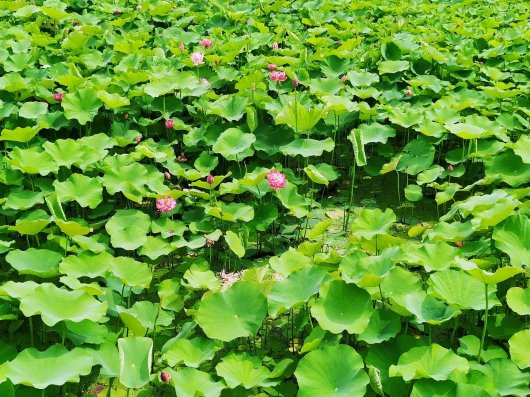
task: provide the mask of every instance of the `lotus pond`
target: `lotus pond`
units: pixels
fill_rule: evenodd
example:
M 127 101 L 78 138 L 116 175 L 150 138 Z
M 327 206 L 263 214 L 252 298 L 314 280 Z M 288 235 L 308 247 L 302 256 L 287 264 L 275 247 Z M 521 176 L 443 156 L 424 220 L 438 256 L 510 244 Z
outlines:
M 529 73 L 530 8 L 525 1 L 332 0 L 166 1 L 18 0 L 0 2 L 0 139 L 1 143 L 0 194 L 0 397 L 106 396 L 249 397 L 349 397 L 358 396 L 469 397 L 526 396 L 530 394 L 530 272 L 530 126 Z

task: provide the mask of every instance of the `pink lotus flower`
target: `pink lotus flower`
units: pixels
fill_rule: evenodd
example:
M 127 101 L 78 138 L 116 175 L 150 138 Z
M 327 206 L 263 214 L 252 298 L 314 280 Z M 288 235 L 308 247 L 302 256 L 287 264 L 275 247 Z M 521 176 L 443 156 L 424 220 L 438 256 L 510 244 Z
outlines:
M 274 50 L 278 50 L 279 46 L 278 42 L 274 42 L 272 45 L 272 49 Z
M 117 9 L 115 9 L 114 11 L 113 9 L 113 14 L 117 15 L 120 14 L 121 14 L 121 10 Z
M 176 207 L 176 200 L 172 197 L 168 196 L 168 197 L 161 198 L 156 201 L 156 208 L 161 212 L 168 212 L 172 210 Z
M 179 49 L 180 51 L 184 51 L 186 48 L 184 43 L 182 41 L 179 45 Z
M 267 66 L 267 67 L 269 71 L 273 71 L 277 69 L 277 65 L 270 63 Z
M 287 78 L 285 72 L 281 71 L 274 71 L 269 74 L 271 81 L 278 81 L 282 82 L 286 80 Z
M 162 371 L 161 374 L 161 380 L 163 383 L 167 383 L 172 379 L 171 375 L 167 372 L 166 371 Z
M 203 58 L 204 60 L 204 54 L 203 54 L 200 52 L 193 52 L 191 56 L 191 59 L 195 66 L 199 66 L 199 65 L 204 63 Z
M 168 129 L 172 129 L 174 126 L 174 121 L 171 119 L 167 119 L 165 122 L 165 127 Z
M 454 168 L 453 167 L 450 163 L 447 167 L 447 171 L 452 172 Z
M 209 86 L 207 87 L 211 87 L 211 83 L 205 78 L 201 78 L 200 81 L 203 84 Z
M 208 39 L 203 39 L 198 43 L 201 45 L 205 48 L 207 49 L 211 47 L 213 44 L 212 40 Z
M 223 289 L 227 288 L 236 282 L 240 280 L 246 269 L 240 272 L 230 272 L 228 273 L 222 270 L 219 274 Z
M 142 136 L 137 136 L 136 138 L 135 136 L 135 140 L 138 144 L 139 143 L 142 141 Z
M 408 96 L 412 96 L 413 94 L 413 93 L 410 89 L 406 89 L 408 90 L 405 90 L 405 94 Z
M 211 174 L 207 176 L 207 183 L 211 185 L 214 183 L 214 178 Z
M 292 84 L 294 88 L 297 88 L 299 85 L 299 80 L 295 78 L 294 80 L 293 78 Z
M 53 96 L 54 100 L 59 101 L 59 102 L 63 100 L 64 98 L 64 94 L 62 93 L 54 93 Z
M 270 187 L 275 190 L 285 187 L 287 182 L 286 176 L 282 173 L 278 171 L 270 171 L 267 175 L 267 179 Z
M 166 180 L 170 180 L 171 179 L 171 175 L 170 173 L 166 171 L 165 173 L 164 171 L 164 177 Z
M 347 81 L 347 77 L 346 75 L 342 75 L 340 79 L 341 81 L 341 82 L 345 83 Z

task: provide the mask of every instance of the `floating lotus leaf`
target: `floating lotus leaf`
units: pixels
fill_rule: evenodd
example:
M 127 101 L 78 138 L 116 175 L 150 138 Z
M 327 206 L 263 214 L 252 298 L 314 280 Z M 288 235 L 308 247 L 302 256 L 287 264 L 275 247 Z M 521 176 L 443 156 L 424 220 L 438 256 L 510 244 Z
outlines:
M 46 125 L 43 121 L 36 126 L 21 127 L 17 127 L 13 129 L 9 129 L 5 128 L 1 131 L 0 137 L 0 141 L 10 141 L 26 143 L 32 140 Z
M 269 314 L 274 317 L 289 309 L 295 305 L 305 302 L 312 296 L 317 293 L 323 280 L 325 279 L 327 272 L 322 268 L 315 266 L 311 266 L 291 273 L 286 280 L 276 282 L 273 286 L 268 296 L 268 302 Z
M 374 312 L 370 317 L 370 321 L 366 330 L 358 335 L 358 339 L 365 342 L 370 345 L 380 343 L 389 340 L 397 335 L 401 328 L 401 321 L 399 315 L 392 311 L 384 309 L 374 310 Z
M 316 319 L 322 328 L 336 334 L 346 331 L 351 334 L 364 332 L 368 325 L 373 311 L 370 296 L 366 291 L 353 284 L 348 284 L 341 280 L 336 280 L 324 284 L 320 287 L 319 296 L 311 309 L 312 316 Z
M 103 102 L 109 109 L 113 109 L 121 107 L 130 105 L 130 99 L 122 96 L 117 93 L 110 93 L 104 90 L 97 91 L 97 98 Z
M 401 267 L 394 267 L 381 283 L 381 288 L 384 297 L 390 301 L 392 309 L 404 316 L 412 314 L 405 307 L 407 304 L 405 302 L 406 297 L 410 294 L 416 293 L 423 290 L 422 283 L 420 278 L 417 273 L 411 272 Z
M 530 164 L 530 139 L 527 135 L 523 135 L 519 137 L 518 141 L 514 143 L 509 143 L 505 145 L 513 149 L 514 153 L 520 157 L 525 164 Z
M 377 235 L 386 234 L 389 229 L 396 220 L 396 215 L 389 207 L 384 212 L 377 208 L 373 209 L 362 208 L 355 211 L 357 216 L 352 223 L 353 234 L 358 238 L 371 239 Z
M 166 370 L 171 374 L 173 384 L 175 389 L 176 395 L 180 397 L 194 397 L 198 395 L 206 397 L 219 397 L 225 386 L 222 382 L 214 382 L 210 374 L 193 368 L 183 368 L 177 371 L 174 371 L 170 369 Z
M 378 66 L 379 74 L 391 74 L 407 70 L 410 66 L 408 61 L 396 61 L 390 60 L 388 61 L 381 61 Z
M 19 353 L 15 359 L 3 365 L 4 369 L 3 374 L 15 384 L 21 384 L 31 386 L 38 389 L 45 389 L 49 386 L 54 385 L 62 385 L 68 382 L 80 382 L 80 376 L 85 376 L 90 373 L 94 364 L 91 356 L 82 348 L 75 348 L 69 352 L 65 347 L 58 344 L 50 346 L 46 351 L 40 351 L 34 348 L 28 348 Z
M 371 287 L 378 286 L 386 276 L 395 266 L 395 262 L 399 257 L 401 251 L 399 247 L 392 247 L 384 250 L 381 255 L 373 256 L 358 255 L 357 252 L 352 255 L 344 256 L 340 264 L 340 269 L 344 280 L 350 283 L 354 283 L 362 287 Z
M 123 284 L 133 287 L 140 288 L 148 288 L 153 276 L 149 267 L 145 264 L 128 257 L 116 257 L 111 261 L 109 270 L 112 274 L 120 279 Z
M 10 251 L 5 258 L 6 261 L 21 274 L 27 274 L 37 276 L 43 278 L 48 278 L 56 276 L 59 274 L 59 269 L 58 265 L 62 258 L 61 254 L 51 250 L 30 248 L 26 251 L 16 250 Z
M 196 314 L 196 321 L 208 337 L 221 340 L 227 342 L 239 337 L 246 337 L 255 335 L 262 323 L 265 317 L 267 308 L 267 303 L 265 297 L 259 287 L 249 282 L 242 281 L 234 284 L 227 290 L 223 292 L 216 292 L 205 295 L 201 301 Z
M 389 376 L 401 376 L 405 381 L 409 381 L 413 379 L 430 378 L 439 381 L 446 380 L 451 376 L 457 373 L 466 373 L 469 369 L 469 363 L 467 359 L 460 357 L 451 351 L 435 343 L 428 346 L 412 348 L 407 352 L 401 355 L 397 365 L 390 365 L 389 372 Z
M 231 354 L 222 358 L 222 361 L 216 365 L 216 371 L 218 375 L 222 377 L 230 388 L 235 388 L 240 385 L 246 389 L 250 389 L 259 386 L 265 387 L 277 384 L 280 380 L 272 380 L 268 378 L 271 376 L 271 371 L 261 364 L 261 360 L 257 357 L 246 354 Z
M 44 283 L 37 286 L 34 291 L 20 298 L 20 309 L 26 317 L 40 314 L 44 323 L 49 326 L 53 326 L 60 321 L 68 320 L 78 322 L 86 319 L 98 322 L 106 314 L 107 306 L 107 302 L 103 303 L 97 300 L 84 291 L 80 290 L 70 291 L 48 283 Z
M 522 316 L 526 315 L 530 315 L 530 288 L 525 289 L 518 287 L 511 287 L 508 291 L 506 295 L 506 300 L 509 307 L 512 310 L 516 313 Z
M 151 224 L 151 218 L 146 214 L 137 210 L 118 210 L 106 223 L 105 228 L 111 237 L 111 242 L 114 247 L 121 248 L 128 250 L 133 250 L 138 248 L 147 242 L 147 234 L 149 231 Z
M 206 361 L 212 360 L 217 349 L 213 340 L 197 337 L 192 339 L 178 339 L 173 342 L 162 355 L 162 359 L 172 367 L 176 365 L 183 364 L 189 367 L 198 368 L 200 364 Z
M 462 223 L 460 222 L 453 222 L 449 223 L 445 222 L 441 222 L 437 223 L 429 234 L 429 239 L 432 240 L 453 241 L 454 242 L 467 240 L 465 239 L 472 235 L 474 231 L 470 221 Z
M 171 312 L 161 309 L 159 304 L 147 301 L 138 301 L 129 309 L 120 311 L 120 318 L 123 313 L 125 313 L 137 320 L 146 330 L 153 330 L 157 326 L 168 327 L 173 321 L 175 315 Z
M 334 141 L 329 137 L 324 140 L 317 140 L 308 138 L 306 139 L 296 139 L 286 145 L 280 147 L 280 152 L 286 156 L 295 156 L 300 155 L 303 157 L 322 156 L 323 151 L 330 152 L 334 149 L 335 145 Z
M 358 72 L 352 70 L 347 73 L 348 81 L 354 86 L 366 86 L 364 87 L 370 86 L 375 83 L 379 82 L 379 75 L 375 73 L 365 72 Z
M 486 176 L 492 176 L 498 178 L 512 187 L 517 187 L 527 183 L 530 181 L 530 164 L 525 164 L 519 156 L 515 154 L 512 149 L 485 160 L 485 168 Z
M 91 178 L 81 174 L 73 174 L 65 182 L 58 182 L 56 179 L 53 183 L 59 199 L 63 203 L 73 201 L 78 202 L 81 207 L 88 207 L 92 209 L 96 208 L 103 200 L 102 194 L 103 190 L 102 184 L 95 178 Z
M 337 345 L 333 346 L 326 346 L 319 350 L 315 350 L 310 352 L 302 358 L 298 364 L 295 374 L 299 388 L 298 397 L 342 397 L 361 396 L 365 394 L 369 379 L 364 370 L 363 360 L 353 347 L 345 345 Z
M 85 125 L 88 122 L 93 120 L 102 104 L 102 102 L 97 97 L 95 90 L 88 88 L 84 88 L 72 93 L 66 94 L 61 104 L 64 110 L 64 114 L 67 119 L 76 119 L 81 125 Z
M 150 381 L 150 375 L 152 364 L 152 359 L 153 339 L 145 337 L 129 337 L 118 339 L 119 361 L 120 367 L 119 380 L 122 385 L 128 388 L 138 388 L 143 386 Z
M 453 307 L 446 304 L 446 303 L 431 296 L 422 291 L 418 291 L 407 295 L 400 301 L 408 311 L 414 315 L 419 323 L 440 324 L 445 322 L 461 314 L 461 311 Z
M 495 227 L 492 236 L 495 241 L 495 246 L 500 250 L 508 254 L 512 265 L 517 267 L 528 266 L 530 265 L 530 220 L 527 216 L 520 214 L 516 214 L 511 216 L 503 222 Z
M 456 352 L 460 355 L 465 355 L 472 358 L 476 358 L 478 354 L 480 347 L 480 340 L 477 336 L 473 335 L 467 335 L 459 339 L 460 345 Z M 507 353 L 500 347 L 495 345 L 491 345 L 487 348 L 483 348 L 481 352 L 481 358 L 485 363 L 493 359 L 503 358 L 507 358 Z
M 459 253 L 458 249 L 444 242 L 437 242 L 433 244 L 429 243 L 417 244 L 408 244 L 405 250 L 405 254 L 403 258 L 404 262 L 410 265 L 419 265 L 424 267 L 427 272 L 438 271 L 447 269 L 452 266 L 456 266 L 455 260 Z

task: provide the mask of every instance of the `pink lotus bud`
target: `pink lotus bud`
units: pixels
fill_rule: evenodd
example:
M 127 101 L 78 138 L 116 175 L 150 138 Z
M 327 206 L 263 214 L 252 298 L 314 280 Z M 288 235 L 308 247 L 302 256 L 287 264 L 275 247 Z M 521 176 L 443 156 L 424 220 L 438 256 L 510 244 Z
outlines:
M 219 59 L 215 59 L 214 64 L 215 62 L 216 67 L 217 66 L 220 64 L 220 60 Z
M 164 173 L 164 177 L 166 180 L 170 180 L 171 178 L 171 174 L 167 171 L 165 172 Z
M 172 378 L 171 376 L 168 372 L 162 371 L 161 374 L 161 381 L 164 383 L 168 383 Z
M 142 10 L 142 6 L 139 4 L 136 6 L 136 10 L 141 11 Z
M 200 46 L 201 45 L 205 48 L 207 49 L 211 47 L 213 44 L 214 43 L 210 40 L 208 39 L 204 39 L 199 42 Z
M 206 238 L 206 246 L 209 248 L 213 247 L 215 245 L 215 241 L 211 239 Z
M 207 176 L 207 183 L 211 185 L 214 183 L 214 178 L 211 174 Z
M 269 63 L 267 67 L 269 71 L 273 71 L 277 69 L 277 65 L 270 63 Z
M 285 72 L 281 71 L 274 71 L 269 74 L 271 81 L 278 81 L 282 82 L 286 80 L 287 78 Z
M 180 51 L 184 51 L 186 48 L 185 44 L 182 42 L 179 44 L 179 49 Z
M 142 136 L 137 136 L 136 138 L 135 136 L 135 140 L 138 144 L 139 143 L 142 141 Z
M 278 50 L 279 46 L 278 42 L 274 42 L 272 45 L 272 49 L 274 50 Z
M 295 78 L 292 82 L 293 87 L 296 88 L 299 86 L 299 80 Z
M 172 129 L 174 126 L 174 121 L 171 119 L 167 119 L 165 122 L 165 127 L 168 129 Z
M 70 23 L 72 23 L 72 26 L 76 26 L 80 23 L 76 20 L 74 20 Z
M 123 119 L 126 120 L 130 119 L 129 118 L 129 114 L 127 113 L 126 113 L 123 115 Z
M 191 56 L 191 59 L 195 66 L 200 66 L 198 65 L 203 64 L 204 54 L 203 54 L 199 52 L 193 52 Z
M 182 154 L 177 157 L 177 161 L 181 163 L 184 163 L 188 161 L 187 157 L 183 154 Z
M 121 14 L 121 10 L 117 9 L 115 9 L 114 11 L 113 9 L 113 14 L 117 14 L 115 15 Z
M 340 79 L 341 81 L 341 82 L 345 83 L 347 81 L 347 77 L 346 75 L 342 75 Z
M 413 94 L 413 93 L 410 89 L 406 89 L 408 90 L 405 90 L 405 94 L 408 96 L 412 96 Z
M 286 176 L 282 173 L 278 171 L 270 171 L 267 175 L 267 179 L 270 187 L 275 190 L 285 187 L 287 181 Z
M 453 167 L 450 163 L 447 167 L 447 171 L 451 172 L 452 170 L 453 172 Z
M 211 87 L 211 83 L 205 78 L 201 78 L 200 81 L 203 84 L 209 86 L 207 87 Z
M 64 94 L 62 93 L 54 93 L 53 96 L 54 100 L 59 101 L 59 102 L 63 100 L 64 98 Z
M 50 23 L 49 24 L 52 26 L 56 25 L 55 24 L 53 20 L 52 20 L 48 22 Z
M 455 246 L 458 247 L 462 247 L 464 246 L 464 242 L 460 241 L 459 242 L 455 242 Z

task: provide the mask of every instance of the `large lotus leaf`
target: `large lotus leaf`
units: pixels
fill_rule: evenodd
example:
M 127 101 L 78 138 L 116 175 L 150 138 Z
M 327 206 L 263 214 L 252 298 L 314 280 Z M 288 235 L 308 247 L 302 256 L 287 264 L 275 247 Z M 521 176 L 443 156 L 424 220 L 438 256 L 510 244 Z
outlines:
M 434 243 L 412 244 L 406 245 L 405 254 L 402 261 L 410 265 L 419 265 L 424 267 L 427 272 L 438 271 L 447 269 L 452 266 L 456 266 L 455 260 L 459 252 L 457 248 L 451 246 L 444 242 L 438 242 Z
M 287 279 L 275 283 L 272 288 L 268 296 L 268 304 L 269 314 L 274 317 L 297 304 L 307 301 L 311 296 L 317 293 L 323 280 L 325 279 L 327 272 L 322 268 L 316 266 L 312 266 L 294 272 L 289 275 Z
M 444 270 L 435 273 L 430 276 L 429 283 L 429 293 L 436 297 L 441 299 L 450 305 L 460 309 L 486 310 L 486 299 L 484 293 L 484 284 L 462 271 L 458 270 Z M 491 285 L 488 294 L 490 307 L 500 304 L 495 294 L 496 287 Z
M 352 70 L 347 73 L 348 81 L 355 87 L 362 86 L 366 87 L 370 86 L 375 83 L 379 82 L 379 78 L 378 74 L 374 73 L 366 72 L 358 72 Z
M 460 355 L 465 355 L 472 358 L 476 358 L 478 354 L 480 347 L 480 340 L 477 336 L 473 335 L 467 335 L 459 339 L 460 345 L 456 352 Z M 494 345 L 490 345 L 487 349 L 482 347 L 481 354 L 481 358 L 485 363 L 493 359 L 503 358 L 507 358 L 507 354 L 501 347 Z
M 102 105 L 102 103 L 97 97 L 97 93 L 94 89 L 84 88 L 72 93 L 67 93 L 61 103 L 64 110 L 65 117 L 70 120 L 73 119 L 77 120 L 81 125 L 85 125 L 87 122 L 91 122 L 97 114 L 99 109 Z
M 379 309 L 380 310 L 375 310 L 371 317 L 367 329 L 358 335 L 358 339 L 365 342 L 370 345 L 381 343 L 395 337 L 401 328 L 401 323 L 400 316 L 391 310 Z
M 307 256 L 296 250 L 291 247 L 288 251 L 284 252 L 281 256 L 277 257 L 270 257 L 269 263 L 272 269 L 280 273 L 284 276 L 288 276 L 292 273 L 298 270 L 305 268 L 311 264 L 311 259 Z
M 86 235 L 93 231 L 92 227 L 87 226 L 84 220 L 79 218 L 75 218 L 75 220 L 66 221 L 61 219 L 54 219 L 54 222 L 65 235 L 72 237 L 80 235 Z
M 396 220 L 396 216 L 392 209 L 388 208 L 384 212 L 377 208 L 375 209 L 361 208 L 355 210 L 357 216 L 353 222 L 351 227 L 354 235 L 358 238 L 371 239 L 377 235 L 386 234 L 389 229 Z
M 94 253 L 87 251 L 76 255 L 71 255 L 61 260 L 59 267 L 60 272 L 69 276 L 76 277 L 76 278 L 83 277 L 95 278 L 100 276 L 107 272 L 114 257 L 106 252 Z
M 108 340 L 112 340 L 115 336 L 110 334 L 110 331 L 106 324 L 101 324 L 88 320 L 84 320 L 80 322 L 74 322 L 66 321 L 65 324 L 67 332 L 65 335 L 77 345 L 87 343 L 99 345 L 104 343 Z M 61 324 L 56 327 L 61 329 Z
M 146 243 L 147 237 L 151 224 L 151 219 L 148 215 L 138 210 L 130 209 L 132 210 L 118 210 L 106 223 L 105 228 L 111 237 L 111 242 L 114 247 L 129 250 L 134 250 Z
M 280 147 L 280 152 L 286 156 L 293 156 L 301 155 L 302 157 L 321 156 L 324 151 L 329 152 L 333 150 L 335 146 L 333 139 L 328 137 L 324 140 L 317 140 L 308 138 L 306 139 L 296 139 L 286 145 Z
M 430 379 L 421 379 L 414 383 L 414 385 L 410 397 L 466 397 L 470 396 L 479 397 L 491 397 L 491 394 L 484 390 L 478 385 L 473 385 L 462 383 L 455 383 L 451 381 L 437 381 Z
M 52 172 L 57 172 L 59 167 L 53 160 L 49 154 L 38 147 L 32 147 L 27 149 L 23 149 L 16 147 L 10 152 L 9 157 L 10 157 L 7 161 L 13 169 L 19 170 L 28 174 L 39 174 L 45 176 Z
M 370 296 L 365 290 L 360 288 L 353 284 L 348 284 L 341 280 L 336 280 L 324 284 L 320 287 L 319 296 L 311 309 L 312 316 L 316 319 L 322 328 L 336 334 L 340 333 L 345 330 L 351 334 L 364 332 L 369 324 L 370 318 L 373 312 Z
M 78 322 L 86 319 L 98 322 L 106 314 L 107 306 L 106 302 L 102 303 L 82 290 L 69 291 L 48 283 L 43 283 L 36 287 L 34 291 L 20 298 L 20 309 L 26 317 L 40 314 L 44 323 L 49 326 L 53 326 L 60 321 L 68 320 Z
M 290 213 L 291 214 L 298 218 L 301 218 L 305 216 L 309 213 L 308 208 L 307 210 L 308 204 L 305 198 L 298 193 L 296 185 L 291 183 L 287 183 L 285 187 L 277 190 L 276 192 L 277 196 L 282 204 L 285 208 L 289 209 Z
M 389 120 L 393 123 L 401 126 L 405 128 L 408 128 L 421 123 L 423 120 L 423 115 L 421 111 L 418 111 L 418 108 L 392 108 L 389 114 Z
M 218 375 L 224 379 L 227 385 L 231 388 L 235 388 L 240 385 L 247 389 L 259 386 L 265 387 L 277 384 L 279 381 L 268 379 L 271 375 L 271 371 L 261 364 L 261 360 L 257 357 L 246 354 L 231 354 L 222 358 L 222 361 L 216 365 L 216 371 Z
M 237 221 L 250 222 L 254 217 L 254 208 L 246 204 L 240 203 L 232 203 L 226 204 L 220 200 L 215 207 L 206 207 L 206 214 L 211 215 L 223 220 L 224 221 L 236 222 Z
M 235 253 L 238 258 L 241 258 L 245 256 L 245 247 L 242 239 L 241 236 L 231 231 L 227 231 L 224 237 L 225 240 L 228 246 L 233 253 Z
M 19 116 L 24 118 L 31 119 L 36 119 L 43 115 L 47 113 L 48 109 L 48 104 L 44 102 L 26 102 L 19 108 Z
M 94 364 L 93 359 L 83 348 L 75 348 L 69 352 L 63 345 L 56 344 L 51 346 L 46 350 L 41 352 L 34 348 L 28 348 L 19 353 L 15 359 L 7 363 L 3 364 L 3 374 L 15 384 L 21 384 L 30 386 L 39 389 L 44 389 L 51 385 L 62 385 L 68 382 L 73 382 L 78 383 L 80 380 L 80 376 L 85 376 L 90 373 Z
M 20 299 L 23 297 L 32 293 L 39 284 L 33 281 L 18 282 L 10 281 L 5 282 L 0 288 L 0 295 L 5 295 L 16 299 Z
M 406 306 L 405 302 L 405 298 L 409 295 L 423 290 L 421 280 L 417 273 L 413 273 L 401 267 L 394 267 L 381 283 L 381 288 L 384 297 L 390 301 L 392 309 L 404 316 L 410 315 L 410 312 L 403 308 Z M 396 305 L 400 305 L 397 308 Z
M 515 154 L 511 149 L 507 151 L 485 160 L 485 170 L 486 176 L 490 176 L 499 178 L 502 181 L 513 187 L 517 187 L 527 183 L 530 181 L 530 164 L 525 164 L 519 156 Z
M 492 236 L 495 241 L 495 247 L 509 255 L 512 265 L 520 267 L 530 265 L 530 219 L 526 216 L 521 214 L 517 214 L 510 217 L 500 224 L 495 227 Z
M 158 295 L 160 299 L 160 304 L 163 309 L 170 310 L 178 312 L 182 309 L 184 304 L 183 297 L 179 294 L 179 290 L 181 283 L 180 278 L 172 278 L 170 279 L 166 279 L 162 281 L 158 284 Z
M 406 295 L 400 302 L 402 302 L 406 309 L 416 317 L 416 321 L 420 323 L 437 324 L 443 323 L 459 315 L 461 311 L 427 294 L 423 290 Z
M 170 244 L 167 243 L 166 240 L 161 237 L 148 236 L 146 241 L 139 250 L 139 254 L 147 256 L 150 260 L 155 260 L 162 256 L 170 254 L 173 250 Z
M 150 380 L 150 375 L 152 364 L 152 359 L 153 339 L 145 337 L 129 337 L 118 339 L 118 344 L 120 371 L 119 380 L 122 385 L 129 388 L 138 388 L 147 384 Z
M 298 364 L 295 374 L 299 387 L 298 397 L 344 397 L 361 396 L 365 394 L 369 379 L 365 372 L 362 357 L 357 353 L 353 347 L 346 345 L 335 345 L 333 346 L 326 346 L 319 350 L 315 350 L 310 352 L 302 358 Z
M 47 126 L 44 122 L 42 122 L 35 126 L 19 127 L 12 129 L 2 129 L 0 136 L 0 141 L 11 141 L 25 143 L 29 142 L 32 138 L 36 136 L 41 130 Z
M 9 229 L 23 235 L 35 235 L 42 231 L 50 222 L 51 220 L 50 216 L 45 211 L 41 209 L 37 209 L 37 210 L 25 213 L 17 219 L 14 226 L 10 226 Z
M 220 280 L 216 277 L 214 272 L 208 269 L 205 269 L 198 265 L 194 264 L 183 274 L 183 279 L 187 282 L 182 284 L 187 288 L 196 289 L 204 289 L 217 290 L 221 285 Z
M 385 249 L 380 255 L 374 256 L 358 255 L 356 254 L 344 256 L 340 264 L 340 268 L 343 279 L 349 283 L 354 283 L 362 287 L 371 287 L 378 286 L 386 276 L 394 267 L 395 263 L 401 252 L 399 247 L 392 247 Z
M 530 374 L 521 372 L 517 366 L 513 361 L 506 359 L 494 359 L 489 361 L 486 365 L 473 365 L 474 372 L 480 372 L 485 376 L 479 377 L 472 373 L 471 379 L 476 378 L 478 384 L 492 395 L 526 397 L 528 396 L 528 386 L 530 382 Z
M 469 364 L 468 360 L 437 344 L 433 343 L 432 345 L 413 348 L 401 355 L 397 365 L 390 365 L 389 372 L 389 376 L 401 376 L 405 381 L 409 381 L 413 379 L 430 378 L 439 381 L 446 380 L 452 375 L 456 373 L 466 373 L 469 369 Z
M 508 291 L 506 295 L 506 300 L 508 307 L 516 313 L 522 316 L 526 315 L 530 315 L 530 288 L 511 287 Z
M 233 95 L 231 96 L 223 96 L 216 101 L 208 105 L 207 110 L 208 114 L 213 114 L 218 115 L 229 121 L 236 121 L 241 119 L 245 113 L 245 107 L 247 106 L 248 102 L 247 98 L 242 96 Z
M 26 190 L 20 191 L 13 191 L 6 197 L 3 205 L 4 209 L 25 210 L 33 207 L 38 204 L 43 204 L 44 202 L 43 193 Z
M 162 356 L 162 359 L 172 367 L 182 364 L 188 367 L 198 368 L 202 362 L 212 360 L 217 349 L 213 340 L 200 337 L 198 337 L 191 339 L 176 339 L 165 351 Z
M 520 273 L 524 272 L 524 270 L 520 268 L 509 266 L 505 266 L 497 269 L 493 272 L 490 272 L 477 267 L 471 268 L 472 269 L 466 268 L 465 269 L 468 273 L 476 279 L 486 284 L 491 285 L 500 283 Z
M 415 175 L 427 169 L 431 166 L 434 159 L 435 147 L 422 139 L 413 139 L 403 148 L 403 153 L 398 162 L 397 169 L 399 171 L 405 172 L 410 175 Z
M 88 207 L 92 209 L 96 208 L 103 200 L 102 191 L 103 193 L 103 188 L 100 182 L 95 178 L 91 178 L 81 174 L 72 174 L 66 181 L 62 182 L 55 180 L 53 184 L 59 199 L 63 203 L 71 201 L 77 201 L 81 207 Z
M 510 356 L 512 361 L 515 362 L 520 369 L 525 369 L 530 367 L 530 356 L 528 353 L 528 349 L 530 345 L 530 329 L 527 329 L 516 333 L 508 340 L 510 351 Z
M 285 105 L 275 118 L 276 124 L 285 124 L 292 128 L 296 133 L 305 132 L 310 132 L 313 127 L 323 118 L 327 111 L 327 109 L 323 107 L 306 109 L 299 101 L 291 101 Z
M 56 276 L 59 274 L 59 263 L 63 256 L 57 252 L 45 249 L 40 249 L 30 248 L 26 251 L 16 250 L 10 251 L 5 258 L 6 261 L 21 274 L 27 274 L 37 276 L 43 278 L 48 278 Z
M 375 142 L 386 144 L 389 138 L 395 137 L 396 133 L 395 129 L 388 125 L 383 125 L 375 122 L 370 124 L 363 124 L 359 125 L 359 129 L 362 133 L 362 141 L 364 144 L 373 143 L 377 143 Z
M 101 100 L 109 109 L 114 109 L 116 108 L 130 105 L 130 100 L 126 97 L 121 96 L 117 93 L 110 93 L 104 90 L 97 91 L 97 98 Z
M 261 326 L 266 314 L 267 308 L 267 304 L 266 299 L 260 288 L 249 282 L 242 281 L 234 284 L 227 290 L 222 292 L 216 292 L 204 295 L 196 314 L 196 321 L 209 338 L 219 339 L 227 342 L 239 337 L 247 337 L 255 335 Z
M 525 164 L 530 164 L 530 137 L 526 135 L 523 135 L 519 137 L 518 141 L 514 143 L 509 143 L 505 145 L 513 149 L 514 153 L 520 157 Z
M 148 330 L 153 330 L 157 326 L 167 327 L 172 323 L 174 316 L 172 312 L 161 310 L 159 304 L 146 301 L 138 301 L 129 309 L 119 309 L 119 315 L 124 324 L 130 328 L 135 330 L 135 334 L 140 334 L 145 335 Z M 141 328 L 142 332 L 136 332 L 136 330 Z
M 437 240 L 458 242 L 459 241 L 463 241 L 473 234 L 474 231 L 470 221 L 466 222 L 453 222 L 449 223 L 445 222 L 438 222 L 434 227 L 428 235 L 430 240 Z
M 170 373 L 175 390 L 176 396 L 181 397 L 194 397 L 198 396 L 211 397 L 219 397 L 225 386 L 222 382 L 214 382 L 210 374 L 193 368 L 183 368 L 177 371 L 174 371 L 170 369 L 166 370 Z
M 116 257 L 110 263 L 110 272 L 121 280 L 122 283 L 131 287 L 140 288 L 148 288 L 152 278 L 152 272 L 148 266 L 129 257 Z
M 213 151 L 220 154 L 229 160 L 236 156 L 238 161 L 248 157 L 245 151 L 250 148 L 256 139 L 256 135 L 249 133 L 245 133 L 237 128 L 229 128 L 220 134 L 212 148 Z

